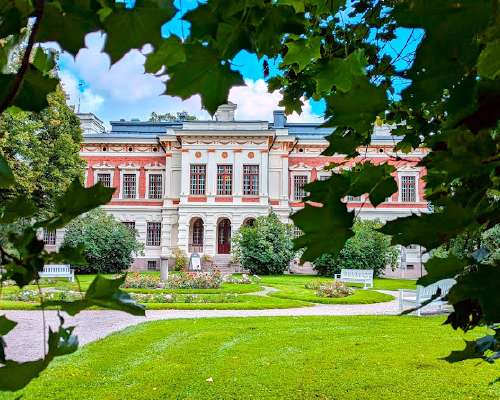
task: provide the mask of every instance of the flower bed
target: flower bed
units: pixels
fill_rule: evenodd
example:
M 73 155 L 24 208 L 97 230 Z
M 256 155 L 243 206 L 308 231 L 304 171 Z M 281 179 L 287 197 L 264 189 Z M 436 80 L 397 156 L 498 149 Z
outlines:
M 214 295 L 207 295 L 189 294 L 185 295 L 169 294 L 145 294 L 131 293 L 131 297 L 139 303 L 233 303 L 238 302 L 238 295 L 233 293 Z
M 344 285 L 342 282 L 335 281 L 330 283 L 325 284 L 321 284 L 317 290 L 316 294 L 321 297 L 336 298 L 346 297 L 354 293 L 353 289 L 350 288 Z
M 213 272 L 189 273 L 182 273 L 170 276 L 167 282 L 164 287 L 168 288 L 177 289 L 215 289 L 220 288 L 223 282 L 222 275 L 218 270 Z
M 218 270 L 213 272 L 196 272 L 173 274 L 169 276 L 167 282 L 162 282 L 158 275 L 134 273 L 129 273 L 123 286 L 125 288 L 130 288 L 153 289 L 159 288 L 163 289 L 167 288 L 176 289 L 215 289 L 220 288 L 223 281 L 221 273 Z
M 223 278 L 225 283 L 238 284 L 251 284 L 254 282 L 250 276 L 246 274 L 242 274 L 241 277 L 236 277 L 231 275 L 227 275 Z
M 75 291 L 68 290 L 48 289 L 42 289 L 42 294 L 44 301 L 55 301 L 59 300 L 66 301 L 73 301 L 82 299 L 83 295 L 82 293 Z M 28 302 L 40 302 L 40 290 L 20 290 L 13 293 L 4 294 L 2 297 L 3 300 L 15 301 Z

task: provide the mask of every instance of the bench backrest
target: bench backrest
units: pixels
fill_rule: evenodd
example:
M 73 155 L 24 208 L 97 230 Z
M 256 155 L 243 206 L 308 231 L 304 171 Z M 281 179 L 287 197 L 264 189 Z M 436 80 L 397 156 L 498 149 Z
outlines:
M 373 270 L 369 269 L 370 270 L 354 269 L 342 269 L 341 272 L 341 279 L 347 279 L 351 278 L 360 279 L 373 279 Z
M 439 281 L 425 287 L 418 285 L 417 287 L 418 297 L 429 297 L 429 298 L 435 294 L 440 287 L 441 293 L 440 297 L 447 295 L 451 288 L 456 282 L 454 279 L 444 279 Z
M 71 270 L 70 265 L 66 265 L 60 264 L 62 265 L 45 265 L 43 269 L 44 274 L 45 273 L 55 273 L 70 274 Z

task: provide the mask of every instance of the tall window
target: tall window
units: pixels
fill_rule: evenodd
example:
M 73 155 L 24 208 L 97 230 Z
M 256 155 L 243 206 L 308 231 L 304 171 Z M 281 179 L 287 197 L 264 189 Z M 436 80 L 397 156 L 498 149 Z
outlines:
M 97 182 L 101 182 L 103 186 L 107 187 L 111 187 L 111 174 L 109 173 L 98 173 L 97 176 Z
M 243 165 L 243 195 L 258 195 L 259 191 L 259 165 Z
M 133 221 L 125 221 L 121 223 L 123 223 L 123 225 L 124 225 L 128 228 L 132 230 L 135 230 L 135 222 Z
M 307 175 L 295 175 L 294 178 L 294 199 L 297 201 L 301 201 L 306 195 L 304 188 L 308 181 L 308 179 Z
M 45 245 L 55 245 L 56 243 L 56 231 L 54 230 L 50 230 L 44 229 L 43 234 L 43 241 Z
M 217 165 L 217 195 L 232 195 L 232 165 Z
M 402 176 L 401 179 L 401 201 L 404 202 L 416 202 L 416 177 L 414 176 Z
M 204 225 L 202 219 L 198 218 L 192 223 L 191 242 L 189 252 L 202 252 L 203 250 Z
M 201 195 L 205 194 L 206 170 L 206 165 L 195 164 L 190 166 L 190 194 L 195 195 Z
M 162 185 L 162 175 L 160 174 L 149 174 L 148 198 L 153 199 L 161 199 L 163 194 Z
M 149 246 L 160 246 L 161 236 L 161 223 L 159 222 L 147 222 L 147 230 L 146 245 Z
M 126 199 L 131 199 L 136 198 L 136 175 L 134 174 L 124 174 L 123 177 L 123 198 Z

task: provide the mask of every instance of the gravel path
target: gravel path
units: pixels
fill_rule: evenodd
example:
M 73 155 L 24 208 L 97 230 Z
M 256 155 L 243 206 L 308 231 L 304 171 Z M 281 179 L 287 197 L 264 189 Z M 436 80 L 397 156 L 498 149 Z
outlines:
M 280 309 L 252 310 L 152 310 L 146 311 L 146 317 L 136 317 L 123 312 L 104 310 L 83 311 L 73 318 L 65 315 L 66 325 L 76 325 L 75 333 L 79 336 L 80 344 L 85 344 L 102 338 L 133 325 L 149 321 L 160 320 L 190 318 L 250 317 L 303 316 L 330 316 L 353 315 L 394 315 L 398 313 L 398 293 L 391 291 L 380 291 L 395 296 L 395 300 L 383 303 L 351 305 L 333 305 L 319 304 L 312 307 Z M 17 311 L 13 310 L 4 312 L 8 318 L 19 323 L 15 329 L 5 337 L 7 345 L 6 352 L 7 358 L 23 361 L 32 360 L 43 356 L 43 320 L 41 311 Z M 58 322 L 57 311 L 46 311 L 45 315 L 47 326 L 57 327 Z M 269 293 L 273 288 L 265 288 L 262 292 Z M 39 332 L 38 337 L 33 338 L 33 334 Z M 28 347 L 26 343 L 32 342 L 32 346 Z

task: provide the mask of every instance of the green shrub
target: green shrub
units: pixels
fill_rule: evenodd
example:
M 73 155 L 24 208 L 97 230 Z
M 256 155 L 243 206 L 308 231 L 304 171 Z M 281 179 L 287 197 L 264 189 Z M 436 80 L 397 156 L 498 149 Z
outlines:
M 244 226 L 240 228 L 233 238 L 233 250 L 234 258 L 240 263 L 243 268 L 248 269 L 251 273 L 264 275 L 271 274 L 282 274 L 287 268 L 295 253 L 293 249 L 291 226 L 287 224 L 282 223 L 273 212 L 269 215 L 264 217 L 258 217 L 253 226 Z
M 73 220 L 67 227 L 64 239 L 64 244 L 76 247 L 82 244 L 85 248 L 84 255 L 88 265 L 83 265 L 75 266 L 76 271 L 82 273 L 117 273 L 129 268 L 133 261 L 134 254 L 142 252 L 143 246 L 137 239 L 137 232 L 129 228 L 101 209 L 95 209 L 88 213 L 83 217 Z
M 373 269 L 375 276 L 381 275 L 385 269 L 387 264 L 394 268 L 397 262 L 398 252 L 396 248 L 390 245 L 390 237 L 375 230 L 383 225 L 379 221 L 367 220 L 357 220 L 354 225 L 354 229 L 355 235 L 348 240 L 338 256 L 334 256 L 331 254 L 323 254 L 314 261 L 314 269 L 321 275 L 333 276 L 333 274 L 340 273 L 341 269 Z
M 342 282 L 334 281 L 333 282 L 322 284 L 319 287 L 316 293 L 318 296 L 322 297 L 335 298 L 339 298 L 346 297 L 354 293 L 353 289 L 346 286 Z
M 177 271 L 181 271 L 186 268 L 188 263 L 188 259 L 186 254 L 183 250 L 178 247 L 177 247 L 173 249 L 172 254 L 174 258 L 174 270 Z

